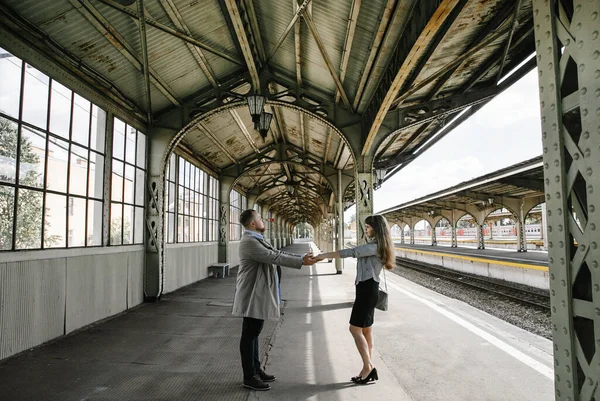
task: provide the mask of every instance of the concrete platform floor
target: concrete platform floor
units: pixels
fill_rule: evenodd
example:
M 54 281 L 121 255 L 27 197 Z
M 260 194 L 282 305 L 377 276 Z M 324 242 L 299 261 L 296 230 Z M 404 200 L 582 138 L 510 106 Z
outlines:
M 376 311 L 374 363 L 381 379 L 375 384 L 358 386 L 348 380 L 360 370 L 360 358 L 348 330 L 348 321 L 354 295 L 355 262 L 346 258 L 344 274 L 336 275 L 333 263 L 322 262 L 314 266 L 283 270 L 282 294 L 286 304 L 281 322 L 267 324 L 261 337 L 261 350 L 267 371 L 278 375 L 269 392 L 256 392 L 243 388 L 238 346 L 242 320 L 230 315 L 235 279 L 234 275 L 221 279 L 207 279 L 166 296 L 158 303 L 148 304 L 85 330 L 0 363 L 0 401 L 40 400 L 56 401 L 85 400 L 103 401 L 122 400 L 359 400 L 428 401 L 553 400 L 552 343 L 508 324 L 458 301 L 439 295 L 392 274 L 387 274 L 391 308 L 386 312 Z M 301 253 L 309 250 L 310 244 L 298 243 L 287 247 L 288 251 Z

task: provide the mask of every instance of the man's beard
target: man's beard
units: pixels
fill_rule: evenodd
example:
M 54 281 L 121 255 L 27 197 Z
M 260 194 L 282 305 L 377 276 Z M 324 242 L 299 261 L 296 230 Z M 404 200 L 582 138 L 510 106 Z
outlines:
M 262 228 L 258 228 L 255 230 L 261 233 L 264 233 L 266 229 L 264 226 Z

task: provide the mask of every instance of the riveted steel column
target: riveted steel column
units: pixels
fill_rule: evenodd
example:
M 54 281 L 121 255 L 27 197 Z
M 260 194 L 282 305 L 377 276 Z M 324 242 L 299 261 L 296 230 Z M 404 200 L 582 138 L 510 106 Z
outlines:
M 412 220 L 414 219 L 410 219 L 410 228 L 409 232 L 410 236 L 410 244 L 413 245 L 415 244 L 415 240 L 414 233 L 415 225 L 416 223 Z
M 546 203 L 542 203 L 542 208 L 541 231 L 540 229 L 543 241 L 543 250 L 548 250 L 548 242 L 547 221 L 547 210 Z
M 436 233 L 435 224 L 430 224 L 432 232 L 431 237 L 432 238 L 431 245 L 433 246 L 437 246 L 437 237 Z
M 452 210 L 452 219 L 450 223 L 451 223 L 451 247 L 456 248 L 457 246 L 457 233 L 456 231 L 457 221 L 455 217 L 455 210 Z
M 163 289 L 165 240 L 164 233 L 164 193 L 165 171 L 169 155 L 167 153 L 168 145 L 177 131 L 155 127 L 148 133 L 149 147 L 146 195 L 146 261 L 144 279 L 144 295 L 146 301 L 155 301 L 161 296 Z
M 372 158 L 367 156 L 361 156 L 358 161 L 355 171 L 356 186 L 356 215 L 357 237 L 357 245 L 366 244 L 366 239 L 364 224 L 365 218 L 373 214 L 373 167 Z
M 544 170 L 548 225 L 548 252 L 555 368 L 555 391 L 557 400 L 586 400 L 598 399 L 600 332 L 597 322 L 600 307 L 599 236 L 596 228 L 600 227 L 600 187 L 600 20 L 600 2 L 585 0 L 563 2 L 535 0 L 533 4 L 537 60 L 539 78 Z
M 483 221 L 482 223 L 477 222 L 477 237 L 478 249 L 485 249 L 484 232 L 484 225 Z
M 230 233 L 229 226 L 230 228 L 230 196 L 234 179 L 228 177 L 219 177 L 219 231 L 218 254 L 218 259 L 219 263 L 228 263 L 228 248 Z
M 338 237 L 338 241 L 337 246 L 338 250 L 344 249 L 344 239 L 345 235 L 344 220 L 343 193 L 342 176 L 342 171 L 338 169 L 337 174 L 337 197 Z M 335 265 L 337 274 L 341 274 L 343 270 L 343 258 L 335 258 Z
M 517 219 L 517 252 L 527 252 L 526 234 L 524 229 L 525 225 L 525 214 L 523 208 L 523 200 L 521 200 L 519 207 Z
M 402 226 L 401 229 L 401 244 L 405 244 L 405 240 L 404 229 L 405 226 Z

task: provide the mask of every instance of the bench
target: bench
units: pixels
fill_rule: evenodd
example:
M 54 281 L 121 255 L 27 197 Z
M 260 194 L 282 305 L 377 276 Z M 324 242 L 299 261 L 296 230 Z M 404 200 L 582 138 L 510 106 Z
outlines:
M 210 277 L 211 276 L 217 278 L 224 278 L 224 277 L 229 275 L 229 264 L 227 263 L 218 263 L 211 265 L 208 267 L 208 271 Z

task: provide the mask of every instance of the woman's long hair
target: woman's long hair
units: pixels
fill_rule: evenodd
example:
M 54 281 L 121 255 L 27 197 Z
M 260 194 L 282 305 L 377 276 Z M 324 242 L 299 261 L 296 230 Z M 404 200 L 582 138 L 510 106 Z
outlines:
M 365 220 L 365 224 L 369 224 L 373 228 L 375 235 L 375 239 L 377 242 L 377 254 L 386 269 L 391 270 L 395 267 L 395 250 L 391 235 L 390 229 L 386 219 L 380 215 L 373 215 L 367 217 Z

